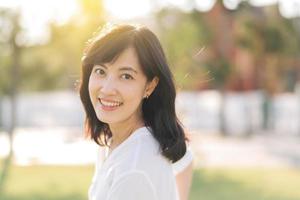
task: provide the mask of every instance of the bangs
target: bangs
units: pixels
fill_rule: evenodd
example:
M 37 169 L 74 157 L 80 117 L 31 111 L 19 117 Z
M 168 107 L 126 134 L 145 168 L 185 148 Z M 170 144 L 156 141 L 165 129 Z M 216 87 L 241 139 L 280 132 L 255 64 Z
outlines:
M 98 39 L 94 41 L 90 44 L 89 45 L 86 50 L 86 53 L 83 59 L 83 64 L 86 65 L 93 66 L 97 64 L 110 63 L 117 59 L 120 54 L 133 43 L 133 34 L 129 32 L 127 32 L 117 36 L 111 35 L 106 36 L 108 37 L 103 37 Z

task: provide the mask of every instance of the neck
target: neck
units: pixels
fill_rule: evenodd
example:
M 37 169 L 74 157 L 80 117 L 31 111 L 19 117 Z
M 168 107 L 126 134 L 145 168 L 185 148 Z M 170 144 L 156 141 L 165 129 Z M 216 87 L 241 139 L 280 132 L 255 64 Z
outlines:
M 120 144 L 130 136 L 135 130 L 144 126 L 144 122 L 141 120 L 140 120 L 135 123 L 129 123 L 127 122 L 121 125 L 122 124 L 113 124 L 109 125 L 110 129 L 112 133 L 112 138 L 111 142 L 110 147 L 111 150 L 118 146 Z

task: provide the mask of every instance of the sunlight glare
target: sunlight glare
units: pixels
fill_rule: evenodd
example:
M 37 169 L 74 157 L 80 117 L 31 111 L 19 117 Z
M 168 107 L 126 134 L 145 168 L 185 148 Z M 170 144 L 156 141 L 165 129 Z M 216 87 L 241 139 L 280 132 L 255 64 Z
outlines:
M 211 9 L 215 3 L 216 0 L 204 0 L 206 1 L 200 0 L 196 0 L 196 3 L 197 9 L 204 12 L 205 11 L 207 11 Z
M 75 0 L 64 0 L 63 2 L 59 0 L 46 0 L 42 1 L 38 0 L 0 0 L 0 7 L 6 8 L 19 9 L 21 12 L 21 26 L 25 31 L 28 44 L 29 43 L 42 43 L 47 40 L 49 35 L 48 30 L 48 23 L 52 21 L 59 24 L 62 24 L 68 21 L 72 15 L 77 12 L 78 6 Z
M 121 0 L 104 0 L 104 5 L 108 12 L 114 17 L 121 19 L 128 19 L 136 17 L 145 15 L 151 12 L 151 4 L 149 0 L 125 0 L 127 1 Z

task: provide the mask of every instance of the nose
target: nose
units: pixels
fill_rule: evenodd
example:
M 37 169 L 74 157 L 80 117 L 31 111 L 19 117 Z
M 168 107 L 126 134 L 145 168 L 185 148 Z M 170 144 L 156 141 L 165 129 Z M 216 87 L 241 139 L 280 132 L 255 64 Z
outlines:
M 116 90 L 116 81 L 111 77 L 107 77 L 107 78 L 101 81 L 101 83 L 100 92 L 106 95 L 115 95 L 117 93 Z

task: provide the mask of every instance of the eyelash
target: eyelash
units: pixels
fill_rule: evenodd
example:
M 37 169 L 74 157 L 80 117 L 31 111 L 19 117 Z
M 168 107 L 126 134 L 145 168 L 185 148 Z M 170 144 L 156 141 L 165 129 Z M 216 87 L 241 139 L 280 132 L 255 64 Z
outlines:
M 94 73 L 101 75 L 102 75 L 104 74 L 100 74 L 100 70 L 101 71 L 105 72 L 104 71 L 103 69 L 98 69 L 100 68 L 96 69 L 95 68 Z M 128 76 L 129 76 L 129 79 L 124 78 L 126 79 L 124 80 L 133 80 L 134 78 L 129 74 L 125 74 L 127 73 L 123 74 L 120 76 L 125 76 L 123 75 Z M 98 73 L 98 71 L 99 71 L 99 72 Z

